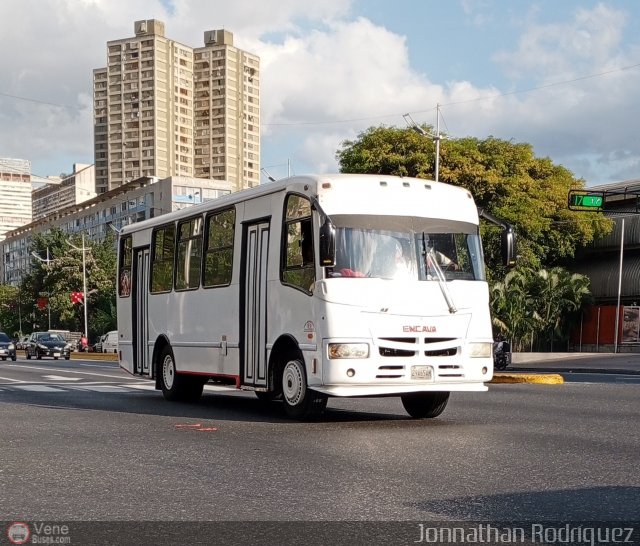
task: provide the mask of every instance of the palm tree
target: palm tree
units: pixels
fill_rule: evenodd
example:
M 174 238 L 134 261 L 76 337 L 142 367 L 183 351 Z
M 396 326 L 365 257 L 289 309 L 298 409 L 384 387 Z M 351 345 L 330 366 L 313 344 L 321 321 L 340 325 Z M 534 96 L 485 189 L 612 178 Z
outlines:
M 550 349 L 553 350 L 553 343 L 555 339 L 567 339 L 578 311 L 582 309 L 588 301 L 590 293 L 588 277 L 578 274 L 572 274 L 563 268 L 558 267 L 548 270 L 539 270 L 534 285 L 539 296 L 536 300 L 538 312 L 544 323 L 544 332 L 550 344 Z
M 510 339 L 515 350 L 522 350 L 526 338 L 535 327 L 537 321 L 535 315 L 530 312 L 532 308 L 531 296 L 528 289 L 529 281 L 528 271 L 515 269 L 506 274 L 503 282 L 496 282 L 491 289 L 491 297 L 493 324 L 506 338 Z
M 566 340 L 582 309 L 590 301 L 589 278 L 583 275 L 570 273 L 563 268 L 558 267 L 548 270 L 535 271 L 524 269 L 514 269 L 506 275 L 503 282 L 497 282 L 491 288 L 491 301 L 494 325 L 502 334 L 511 339 L 515 350 L 523 350 L 527 338 L 542 336 L 548 341 L 551 351 L 555 340 Z

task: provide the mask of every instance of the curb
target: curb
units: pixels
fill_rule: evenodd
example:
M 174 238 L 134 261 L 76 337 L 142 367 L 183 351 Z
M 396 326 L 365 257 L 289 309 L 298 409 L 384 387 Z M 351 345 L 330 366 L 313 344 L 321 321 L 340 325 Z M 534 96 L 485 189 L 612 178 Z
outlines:
M 71 354 L 71 360 L 83 360 L 106 361 L 118 361 L 118 355 L 115 353 L 80 353 L 76 352 Z
M 521 383 L 544 384 L 564 384 L 564 379 L 561 375 L 552 373 L 542 374 L 538 373 L 534 374 L 522 373 L 513 374 L 505 373 L 495 373 L 493 379 L 488 383 L 497 384 L 510 384 Z
M 575 367 L 550 367 L 544 372 L 561 373 L 575 373 L 606 374 L 629 375 L 640 375 L 640 370 L 636 370 L 616 368 L 597 368 Z M 513 367 L 513 372 L 540 372 L 542 368 Z

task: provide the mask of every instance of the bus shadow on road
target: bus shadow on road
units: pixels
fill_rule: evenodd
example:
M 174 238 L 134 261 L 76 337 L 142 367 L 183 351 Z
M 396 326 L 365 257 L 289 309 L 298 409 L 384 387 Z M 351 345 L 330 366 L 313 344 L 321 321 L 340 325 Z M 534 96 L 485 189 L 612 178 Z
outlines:
M 282 403 L 277 401 L 267 402 L 259 400 L 249 393 L 242 392 L 226 393 L 205 393 L 200 401 L 192 403 L 165 401 L 160 392 L 150 391 L 133 393 L 116 391 L 107 393 L 98 393 L 72 389 L 62 392 L 37 392 L 8 389 L 3 391 L 0 403 L 18 404 L 62 410 L 102 411 L 146 415 L 226 421 L 261 422 L 297 424 L 302 422 L 288 418 Z M 396 412 L 387 408 L 383 411 L 372 410 L 370 402 L 365 407 L 344 408 L 345 401 L 341 399 L 330 399 L 326 411 L 316 418 L 305 423 L 312 424 L 352 423 L 357 424 L 373 422 L 382 423 L 386 422 L 411 426 L 438 426 L 446 423 L 446 419 L 415 420 L 403 413 L 401 408 Z

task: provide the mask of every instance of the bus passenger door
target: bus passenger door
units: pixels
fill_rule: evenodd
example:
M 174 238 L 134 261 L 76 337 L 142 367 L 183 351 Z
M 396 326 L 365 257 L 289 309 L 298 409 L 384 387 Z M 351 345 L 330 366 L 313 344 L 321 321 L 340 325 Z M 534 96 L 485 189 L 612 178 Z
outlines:
M 267 387 L 266 338 L 266 300 L 268 251 L 269 237 L 269 222 L 262 222 L 247 227 L 246 238 L 245 255 L 244 322 L 244 362 L 243 383 L 247 385 Z
M 149 375 L 148 340 L 148 298 L 149 276 L 149 247 L 135 250 L 134 265 L 134 271 L 133 276 L 135 280 L 132 296 L 134 303 L 132 310 L 134 373 L 145 375 Z

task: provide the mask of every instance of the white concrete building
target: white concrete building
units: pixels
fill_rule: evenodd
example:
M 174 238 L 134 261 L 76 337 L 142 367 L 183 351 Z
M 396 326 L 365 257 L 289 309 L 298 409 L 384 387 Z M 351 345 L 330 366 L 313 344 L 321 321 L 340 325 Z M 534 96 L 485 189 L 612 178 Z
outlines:
M 32 215 L 31 194 L 32 190 L 31 179 L 31 164 L 28 160 L 4 158 L 0 158 L 0 242 L 4 237 L 6 233 L 32 221 Z
M 32 214 L 33 220 L 44 218 L 66 207 L 84 202 L 96 196 L 95 185 L 95 165 L 79 164 L 73 164 L 73 174 L 34 190 L 32 194 Z
M 46 216 L 7 233 L 4 241 L 0 242 L 2 250 L 2 283 L 17 285 L 30 269 L 33 258 L 30 253 L 30 241 L 34 235 L 58 228 L 70 235 L 84 233 L 87 238 L 93 240 L 102 240 L 111 229 L 110 224 L 117 230 L 125 225 L 206 201 L 231 192 L 232 188 L 231 184 L 225 181 L 173 176 L 161 180 L 153 177 L 143 177 L 83 202 L 59 209 Z

